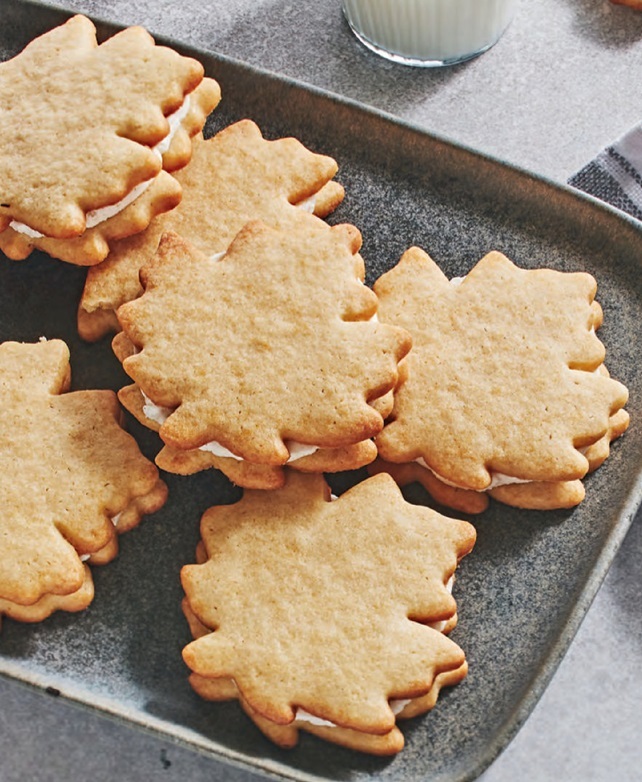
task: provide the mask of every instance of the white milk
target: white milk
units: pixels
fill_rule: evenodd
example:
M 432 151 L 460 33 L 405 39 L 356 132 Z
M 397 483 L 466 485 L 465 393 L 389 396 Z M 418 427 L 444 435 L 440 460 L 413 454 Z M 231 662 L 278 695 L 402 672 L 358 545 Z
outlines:
M 516 0 L 343 0 L 343 10 L 348 23 L 359 40 L 370 49 L 389 59 L 411 65 L 431 66 L 452 64 L 463 61 L 483 52 L 498 40 L 513 17 Z

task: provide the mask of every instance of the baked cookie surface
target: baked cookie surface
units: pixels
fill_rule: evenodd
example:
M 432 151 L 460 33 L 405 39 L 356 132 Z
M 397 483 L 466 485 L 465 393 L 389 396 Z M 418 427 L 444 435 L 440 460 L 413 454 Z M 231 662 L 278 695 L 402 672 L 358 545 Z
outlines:
M 406 331 L 373 321 L 377 306 L 376 295 L 363 284 L 364 266 L 359 254 L 360 234 L 353 226 L 330 227 L 313 216 L 298 213 L 289 230 L 277 230 L 257 221 L 248 224 L 236 237 L 222 258 L 207 257 L 175 234 L 165 233 L 157 253 L 140 274 L 146 293 L 117 310 L 124 334 L 114 342 L 122 347 L 125 338 L 133 348 L 124 352 L 123 366 L 145 398 L 151 427 L 157 428 L 166 446 L 184 452 L 196 449 L 259 466 L 280 468 L 305 446 L 310 454 L 317 449 L 343 449 L 368 440 L 384 426 L 381 414 L 369 403 L 388 393 L 397 383 L 398 363 L 411 346 Z M 121 402 L 134 412 L 142 406 L 132 401 L 131 388 L 120 392 Z
M 117 553 L 117 534 L 135 526 L 143 514 L 159 509 L 166 499 L 166 489 L 154 465 L 141 455 L 135 440 L 120 426 L 121 410 L 112 391 L 70 391 L 69 350 L 61 340 L 29 344 L 10 342 L 0 344 L 0 451 L 4 465 L 0 475 L 0 496 L 4 510 L 0 524 L 0 612 L 32 622 L 58 608 L 77 610 L 86 606 L 93 596 L 90 571 L 85 564 L 109 562 Z
M 311 730 L 325 726 L 324 737 L 365 751 L 389 754 L 404 746 L 394 710 L 421 714 L 433 705 L 441 684 L 458 682 L 466 673 L 464 652 L 439 629 L 429 625 L 453 617 L 457 606 L 447 587 L 460 559 L 471 550 L 475 540 L 474 528 L 466 522 L 446 518 L 429 509 L 408 504 L 387 474 L 371 478 L 333 500 L 322 476 L 288 473 L 284 489 L 274 492 L 245 492 L 240 503 L 208 509 L 201 522 L 201 564 L 184 566 L 181 574 L 187 597 L 187 614 L 196 639 L 183 650 L 196 689 L 210 699 L 239 697 L 248 714 L 267 735 L 285 747 L 295 743 L 298 729 Z
M 406 359 L 405 380 L 396 391 L 394 409 L 385 428 L 376 440 L 380 456 L 387 462 L 416 462 L 453 487 L 476 491 L 493 490 L 501 484 L 524 482 L 570 482 L 583 478 L 591 466 L 583 451 L 609 435 L 611 418 L 621 410 L 628 398 L 627 389 L 602 370 L 605 351 L 595 332 L 603 314 L 594 300 L 596 284 L 590 274 L 520 269 L 499 252 L 486 255 L 463 280 L 450 282 L 424 251 L 414 248 L 406 252 L 397 266 L 376 282 L 381 320 L 408 328 L 413 337 L 413 350 Z M 506 494 L 523 491 L 508 485 Z

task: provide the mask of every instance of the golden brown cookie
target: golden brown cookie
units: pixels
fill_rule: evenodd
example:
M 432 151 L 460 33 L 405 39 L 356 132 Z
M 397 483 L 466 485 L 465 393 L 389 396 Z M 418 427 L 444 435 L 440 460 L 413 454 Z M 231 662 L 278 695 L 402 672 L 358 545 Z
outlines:
M 110 240 L 142 230 L 156 213 L 174 207 L 180 198 L 180 188 L 169 174 L 159 176 L 163 168 L 171 170 L 184 166 L 191 156 L 191 136 L 201 131 L 206 117 L 220 99 L 220 89 L 213 79 L 203 79 L 203 68 L 197 61 L 160 46 L 140 27 L 129 27 L 98 46 L 94 25 L 84 16 L 75 16 L 63 25 L 35 39 L 15 58 L 0 64 L 0 103 L 3 107 L 0 130 L 3 153 L 0 163 L 0 248 L 15 260 L 26 257 L 34 245 L 73 264 L 89 265 L 105 258 Z
M 254 710 L 240 693 L 233 679 L 224 677 L 210 678 L 191 672 L 189 682 L 196 693 L 205 700 L 216 702 L 239 700 L 244 710 L 266 736 L 283 748 L 293 748 L 298 742 L 298 733 L 301 729 L 338 744 L 360 751 L 378 755 L 389 755 L 399 752 L 404 746 L 403 734 L 396 726 L 386 734 L 372 734 L 341 727 L 335 724 L 329 724 L 298 708 L 295 719 L 287 725 L 277 724 L 267 719 Z M 437 674 L 431 688 L 427 694 L 417 698 L 392 701 L 390 705 L 397 719 L 407 719 L 424 713 L 435 707 L 441 688 L 459 683 L 467 674 L 468 666 L 465 660 L 459 668 Z M 194 639 L 202 638 L 215 630 L 204 625 L 191 610 L 188 598 L 184 598 L 182 608 Z M 197 549 L 197 564 L 204 564 L 208 558 L 202 540 Z
M 423 250 L 413 248 L 406 252 L 397 266 L 378 280 L 374 288 L 380 300 L 379 320 L 407 328 L 413 336 L 413 349 L 406 359 L 406 379 L 395 392 L 394 409 L 383 432 L 376 438 L 379 454 L 386 461 L 396 463 L 416 462 L 429 469 L 442 481 L 460 489 L 483 491 L 514 481 L 571 482 L 584 478 L 590 463 L 583 451 L 609 435 L 610 420 L 627 402 L 627 389 L 601 371 L 605 348 L 594 333 L 603 316 L 594 300 L 596 282 L 589 274 L 520 269 L 498 252 L 488 253 L 459 284 L 450 282 Z M 517 493 L 527 490 L 509 488 L 497 494 Z
M 140 273 L 145 293 L 117 310 L 124 334 L 114 340 L 124 368 L 137 385 L 120 392 L 121 402 L 151 428 L 157 428 L 164 443 L 171 449 L 162 466 L 171 470 L 179 451 L 186 455 L 178 472 L 191 472 L 213 463 L 241 485 L 258 486 L 243 479 L 246 472 L 276 471 L 280 485 L 283 464 L 314 455 L 305 469 L 343 469 L 360 466 L 377 455 L 369 439 L 383 428 L 382 415 L 369 403 L 385 395 L 397 384 L 397 364 L 411 346 L 407 332 L 372 320 L 378 306 L 375 294 L 363 284 L 364 264 L 358 253 L 361 235 L 353 226 L 330 227 L 312 216 L 300 212 L 288 230 L 277 230 L 257 221 L 248 224 L 235 238 L 225 255 L 217 260 L 206 256 L 175 234 L 164 234 L 158 252 Z M 207 453 L 194 458 L 188 453 L 198 449 Z
M 184 567 L 181 574 L 186 596 L 185 611 L 196 639 L 184 649 L 183 656 L 192 673 L 191 684 L 206 698 L 217 700 L 237 698 L 260 729 L 282 746 L 295 745 L 300 728 L 366 752 L 388 754 L 401 750 L 404 738 L 396 726 L 396 712 L 412 717 L 433 707 L 440 687 L 460 680 L 467 674 L 464 652 L 432 623 L 451 619 L 457 607 L 447 587 L 459 560 L 472 549 L 476 531 L 468 522 L 445 518 L 431 509 L 406 503 L 393 480 L 385 473 L 366 480 L 333 501 L 323 476 L 288 472 L 284 489 L 273 492 L 247 491 L 237 504 L 210 508 L 201 521 L 202 546 L 197 556 L 201 563 Z
M 116 535 L 136 525 L 143 514 L 157 510 L 166 500 L 166 489 L 155 466 L 142 456 L 134 439 L 120 428 L 121 410 L 112 391 L 70 391 L 69 351 L 61 340 L 53 340 L 30 344 L 7 342 L 0 345 L 0 459 L 0 499 L 4 508 L 0 525 L 0 539 L 4 540 L 0 562 L 0 612 L 25 621 L 37 621 L 56 609 L 81 610 L 93 597 L 90 572 L 84 563 L 97 564 L 111 560 L 117 553 Z
M 3 615 L 18 621 L 31 623 L 42 621 L 56 611 L 61 610 L 68 612 L 77 612 L 83 610 L 92 602 L 94 595 L 94 586 L 90 568 L 84 564 L 84 579 L 80 587 L 75 591 L 65 595 L 51 594 L 46 594 L 32 604 L 24 605 L 0 598 L 0 625 Z
M 104 263 L 89 271 L 78 313 L 79 331 L 83 339 L 96 340 L 116 327 L 118 322 L 105 316 L 136 297 L 141 293 L 139 270 L 155 254 L 163 231 L 175 231 L 207 255 L 224 251 L 238 231 L 251 219 L 260 219 L 276 227 L 290 220 L 297 206 L 322 217 L 333 211 L 343 198 L 343 188 L 332 179 L 338 168 L 333 158 L 313 153 L 293 138 L 265 140 L 255 122 L 244 120 L 227 127 L 208 140 L 195 139 L 192 161 L 176 177 L 182 188 L 183 197 L 179 207 L 155 220 L 144 233 L 113 244 L 111 253 Z

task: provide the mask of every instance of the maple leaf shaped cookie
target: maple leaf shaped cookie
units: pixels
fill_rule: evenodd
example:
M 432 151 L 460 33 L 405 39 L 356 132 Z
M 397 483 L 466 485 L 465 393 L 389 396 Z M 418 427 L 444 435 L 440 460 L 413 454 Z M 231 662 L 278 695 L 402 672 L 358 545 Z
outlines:
M 215 81 L 204 80 L 201 63 L 158 45 L 141 27 L 128 28 L 98 46 L 94 25 L 84 16 L 78 16 L 31 42 L 19 55 L 0 65 L 0 140 L 3 151 L 0 167 L 0 237 L 4 249 L 14 258 L 24 257 L 41 238 L 44 250 L 75 263 L 94 263 L 102 259 L 75 257 L 84 244 L 69 245 L 71 257 L 66 257 L 64 240 L 83 235 L 88 227 L 108 219 L 96 213 L 132 198 L 154 181 L 144 201 L 102 232 L 97 228 L 92 233 L 97 241 L 143 229 L 154 214 L 177 204 L 177 185 L 168 174 L 156 181 L 162 167 L 172 169 L 187 164 L 191 151 L 190 136 L 198 132 L 221 94 Z M 190 108 L 190 92 L 195 96 Z
M 182 201 L 177 208 L 160 216 L 142 233 L 114 243 L 109 257 L 103 263 L 89 271 L 79 309 L 79 332 L 84 339 L 94 340 L 119 327 L 114 312 L 120 305 L 137 297 L 141 292 L 139 270 L 155 254 L 163 231 L 175 231 L 207 255 L 224 251 L 239 230 L 251 219 L 260 219 L 276 228 L 293 219 L 298 204 L 323 217 L 333 210 L 343 198 L 343 188 L 332 179 L 338 168 L 333 158 L 311 152 L 293 137 L 266 141 L 254 121 L 244 120 L 227 127 L 208 140 L 200 138 L 194 141 L 192 159 L 187 167 L 175 175 L 182 188 Z
M 166 490 L 154 465 L 142 456 L 134 439 L 120 427 L 120 408 L 112 391 L 67 391 L 70 380 L 68 348 L 59 340 L 29 344 L 10 342 L 0 344 L 0 451 L 4 463 L 0 476 L 0 501 L 4 510 L 0 524 L 0 612 L 28 622 L 40 619 L 59 607 L 74 611 L 86 606 L 93 596 L 90 573 L 83 560 L 98 564 L 113 558 L 117 552 L 116 535 L 137 524 L 142 514 L 156 510 L 165 502 Z
M 418 461 L 445 482 L 463 489 L 484 491 L 511 480 L 542 482 L 572 482 L 585 476 L 591 464 L 583 450 L 605 438 L 606 444 L 623 430 L 615 417 L 627 400 L 627 389 L 603 371 L 604 347 L 594 332 L 601 319 L 601 310 L 594 300 L 596 281 L 586 273 L 562 273 L 550 269 L 522 270 L 498 252 L 487 254 L 459 284 L 452 284 L 422 250 L 413 248 L 406 252 L 397 266 L 378 280 L 374 287 L 380 299 L 380 320 L 407 328 L 413 334 L 413 350 L 406 360 L 405 381 L 396 391 L 393 413 L 376 441 L 382 459 L 396 463 Z M 507 486 L 503 496 L 518 495 L 526 490 Z
M 246 492 L 238 504 L 210 508 L 202 518 L 201 532 L 207 559 L 201 564 L 185 566 L 181 573 L 195 639 L 182 652 L 197 690 L 212 699 L 239 697 L 249 714 L 267 734 L 285 746 L 292 744 L 298 730 L 326 727 L 325 737 L 366 751 L 395 752 L 403 745 L 393 708 L 419 714 L 433 705 L 440 685 L 457 681 L 466 674 L 463 650 L 430 623 L 453 617 L 457 605 L 446 587 L 460 559 L 473 548 L 475 531 L 469 523 L 447 518 L 427 508 L 408 504 L 390 477 L 384 474 L 366 480 L 332 502 L 324 477 L 289 472 L 284 489 L 274 492 Z
M 382 414 L 370 403 L 386 394 L 397 384 L 397 364 L 411 346 L 405 330 L 375 322 L 377 296 L 363 284 L 364 264 L 358 253 L 361 234 L 352 226 L 331 227 L 303 213 L 287 232 L 252 221 L 237 236 L 221 259 L 207 257 L 175 234 L 165 233 L 157 253 L 140 274 L 146 293 L 117 310 L 124 336 L 134 347 L 122 365 L 136 384 L 139 406 L 131 404 L 131 386 L 119 395 L 125 407 L 140 415 L 140 390 L 151 407 L 165 410 L 158 430 L 168 447 L 185 452 L 201 448 L 227 456 L 227 460 L 280 469 L 302 445 L 312 449 L 342 449 L 366 441 L 383 428 Z M 241 475 L 233 479 L 245 486 Z

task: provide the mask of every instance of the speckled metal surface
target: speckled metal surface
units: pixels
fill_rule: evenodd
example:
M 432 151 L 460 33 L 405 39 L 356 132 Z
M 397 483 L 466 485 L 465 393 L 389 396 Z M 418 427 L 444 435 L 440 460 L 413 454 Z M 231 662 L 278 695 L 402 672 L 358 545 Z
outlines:
M 216 473 L 170 480 L 171 500 L 163 511 L 124 538 L 120 559 L 96 573 L 97 599 L 88 611 L 78 616 L 57 616 L 37 627 L 6 623 L 0 638 L 0 670 L 161 731 L 231 762 L 228 779 L 248 766 L 291 778 L 408 780 L 472 778 L 488 763 L 527 715 L 566 648 L 629 524 L 640 492 L 641 435 L 635 426 L 614 449 L 611 459 L 587 482 L 588 498 L 575 512 L 527 513 L 496 506 L 476 522 L 480 537 L 474 555 L 464 561 L 457 584 L 461 620 L 454 636 L 467 651 L 472 671 L 464 684 L 444 696 L 435 712 L 407 726 L 408 748 L 392 761 L 364 758 L 306 737 L 293 753 L 277 751 L 256 732 L 235 705 L 202 704 L 187 688 L 179 649 L 189 636 L 179 611 L 178 569 L 192 557 L 200 511 L 215 501 L 230 501 L 237 493 Z M 589 270 L 597 277 L 606 322 L 602 333 L 611 372 L 630 386 L 632 415 L 639 417 L 642 346 L 629 337 L 637 332 L 642 304 L 639 260 L 642 256 L 642 232 L 637 225 L 586 199 L 365 110 L 232 63 L 201 54 L 208 69 L 222 82 L 224 99 L 207 132 L 240 117 L 252 116 L 270 136 L 293 133 L 317 150 L 337 156 L 348 197 L 332 221 L 352 221 L 362 230 L 370 283 L 411 244 L 422 244 L 450 275 L 463 273 L 490 247 L 504 251 L 521 265 Z M 71 344 L 74 387 L 117 386 L 122 376 L 106 342 L 87 346 L 75 337 L 75 308 L 84 272 L 36 255 L 23 264 L 0 264 L 0 338 L 28 340 L 58 335 Z M 61 20 L 57 11 L 31 12 L 28 5 L 5 0 L 0 38 L 0 57 L 7 57 L 38 32 Z M 133 426 L 145 451 L 154 452 L 154 437 Z M 426 501 L 420 491 L 410 491 L 412 500 Z M 339 488 L 354 477 L 334 480 Z

